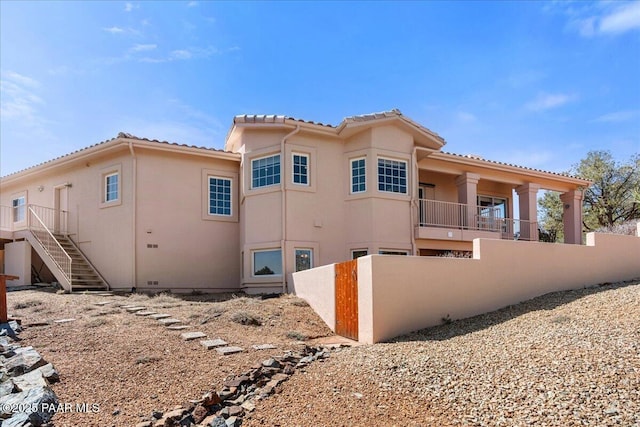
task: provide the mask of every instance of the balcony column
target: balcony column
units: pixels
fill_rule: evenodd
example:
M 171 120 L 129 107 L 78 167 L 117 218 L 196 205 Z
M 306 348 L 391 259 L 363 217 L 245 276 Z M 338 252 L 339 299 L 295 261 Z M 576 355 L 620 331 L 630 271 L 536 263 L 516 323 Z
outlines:
M 527 183 L 520 186 L 515 189 L 519 199 L 519 216 L 520 220 L 525 221 L 520 223 L 520 239 L 538 241 L 537 218 L 537 194 L 540 188 L 540 185 L 533 183 Z
M 461 221 L 463 226 L 471 228 L 476 228 L 477 202 L 477 185 L 481 176 L 477 174 L 466 172 L 456 178 L 456 182 L 458 193 L 458 203 L 466 205 L 466 209 L 463 209 L 461 215 Z
M 582 210 L 583 192 L 580 190 L 572 190 L 560 195 L 563 206 L 564 243 L 571 244 L 582 244 Z

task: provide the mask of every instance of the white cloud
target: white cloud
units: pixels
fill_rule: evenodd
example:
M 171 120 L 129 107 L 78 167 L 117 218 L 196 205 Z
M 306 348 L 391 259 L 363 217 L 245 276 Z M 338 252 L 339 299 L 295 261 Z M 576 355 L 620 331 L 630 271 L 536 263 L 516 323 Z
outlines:
M 187 3 L 187 7 L 194 7 L 198 6 L 198 2 L 196 1 L 190 1 Z
M 158 46 L 155 44 L 135 44 L 134 46 L 130 48 L 131 53 L 132 52 L 139 52 L 155 50 Z
M 126 2 L 125 5 L 124 11 L 126 12 L 130 12 L 134 9 L 134 5 L 132 3 Z
M 105 28 L 102 30 L 109 32 L 113 34 L 124 33 L 125 31 L 124 29 L 116 26 L 112 26 L 114 27 Z
M 193 56 L 192 52 L 186 49 L 179 49 L 181 50 L 176 50 L 172 51 L 170 55 L 170 59 L 182 60 L 189 59 Z
M 640 2 L 636 1 L 627 3 L 623 6 L 619 7 L 610 14 L 601 19 L 599 30 L 604 33 L 622 33 L 631 30 L 640 28 Z
M 456 115 L 456 117 L 459 122 L 468 123 L 472 123 L 478 121 L 477 117 L 473 114 L 468 112 L 463 111 L 459 111 Z
M 36 130 L 44 127 L 45 121 L 40 118 L 39 111 L 46 103 L 37 92 L 41 85 L 39 82 L 32 78 L 12 71 L 2 71 L 0 74 L 0 114 L 5 121 L 23 128 L 28 129 Z
M 614 123 L 627 121 L 632 120 L 636 118 L 640 118 L 640 110 L 627 110 L 625 111 L 619 111 L 613 112 L 599 116 L 595 121 L 600 122 L 610 122 Z
M 540 93 L 536 98 L 525 105 L 525 108 L 529 110 L 538 112 L 560 107 L 574 100 L 576 96 L 572 95 L 559 93 L 557 94 L 552 94 Z

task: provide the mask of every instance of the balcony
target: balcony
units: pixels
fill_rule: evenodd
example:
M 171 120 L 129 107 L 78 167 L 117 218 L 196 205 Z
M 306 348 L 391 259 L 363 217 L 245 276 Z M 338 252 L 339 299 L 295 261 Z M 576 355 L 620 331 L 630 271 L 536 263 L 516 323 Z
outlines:
M 418 226 L 416 230 L 416 238 L 446 240 L 470 241 L 476 238 L 486 238 L 516 240 L 538 241 L 538 233 L 537 222 L 521 220 L 503 217 L 503 210 L 499 207 L 493 207 L 470 205 L 423 199 L 419 199 L 419 205 Z

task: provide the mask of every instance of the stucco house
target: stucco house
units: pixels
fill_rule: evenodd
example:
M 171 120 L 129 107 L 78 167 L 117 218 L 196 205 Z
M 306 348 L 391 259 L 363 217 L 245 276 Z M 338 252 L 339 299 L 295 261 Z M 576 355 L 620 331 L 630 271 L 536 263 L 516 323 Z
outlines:
M 559 191 L 564 205 L 565 243 L 581 244 L 582 189 L 590 183 L 583 179 L 441 151 L 445 139 L 395 110 L 386 112 L 349 117 L 336 126 L 282 116 L 248 115 L 235 116 L 222 150 L 150 140 L 122 133 L 112 139 L 1 178 L 0 183 L 0 242 L 5 272 L 21 277 L 15 284 L 30 283 L 32 272 L 53 277 L 67 289 L 105 288 L 142 291 L 211 292 L 243 290 L 254 294 L 287 291 L 293 272 L 371 254 L 436 255 L 445 251 L 471 251 L 473 238 L 538 240 L 536 193 L 541 190 Z

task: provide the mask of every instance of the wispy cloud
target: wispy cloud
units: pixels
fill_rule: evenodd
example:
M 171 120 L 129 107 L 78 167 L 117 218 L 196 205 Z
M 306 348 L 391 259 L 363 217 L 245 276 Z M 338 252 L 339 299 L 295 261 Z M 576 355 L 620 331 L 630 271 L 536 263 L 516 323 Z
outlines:
M 195 7 L 199 5 L 198 1 L 190 1 L 187 3 L 187 7 Z
M 556 108 L 560 107 L 576 99 L 576 95 L 558 93 L 554 94 L 541 93 L 534 99 L 526 104 L 524 105 L 527 110 L 538 112 Z
M 41 98 L 38 92 L 41 86 L 39 82 L 28 76 L 11 71 L 0 71 L 0 114 L 4 120 L 25 128 L 41 128 L 44 122 L 39 115 L 39 110 L 45 105 L 45 101 Z
M 205 59 L 215 55 L 220 55 L 240 50 L 240 48 L 236 46 L 222 50 L 210 46 L 204 48 L 200 47 L 192 47 L 172 50 L 165 56 L 156 56 L 158 57 L 147 56 L 139 59 L 140 62 L 153 63 L 162 63 L 176 61 L 182 61 L 196 59 Z
M 103 28 L 104 31 L 114 34 L 124 33 L 125 31 L 124 29 L 116 26 L 114 26 L 107 28 Z
M 456 113 L 456 117 L 457 121 L 464 123 L 472 123 L 477 122 L 477 118 L 474 114 L 464 111 L 460 111 Z
M 544 10 L 555 12 L 559 11 L 568 17 L 567 29 L 576 32 L 584 37 L 592 37 L 602 35 L 617 35 L 625 33 L 629 31 L 640 29 L 640 1 L 627 1 L 623 2 L 607 1 L 602 1 L 598 2 L 556 2 L 554 7 L 547 7 L 546 4 Z
M 596 122 L 607 122 L 616 123 L 628 121 L 638 118 L 640 118 L 640 110 L 627 110 L 623 111 L 618 111 L 609 113 L 602 115 L 595 119 Z
M 193 53 L 190 50 L 186 49 L 181 49 L 179 50 L 175 50 L 170 53 L 169 59 L 172 60 L 184 60 L 189 59 L 193 57 Z
M 155 44 L 136 44 L 130 48 L 129 51 L 132 52 L 143 52 L 155 50 L 158 46 Z
M 126 12 L 130 12 L 134 9 L 139 7 L 138 5 L 134 5 L 133 3 L 128 2 L 124 4 L 126 5 L 125 6 L 124 11 Z

